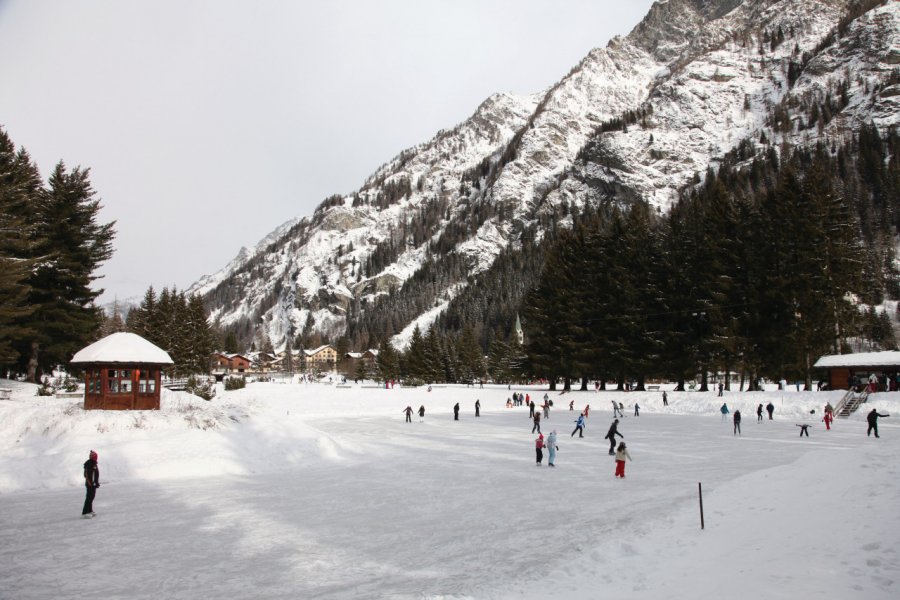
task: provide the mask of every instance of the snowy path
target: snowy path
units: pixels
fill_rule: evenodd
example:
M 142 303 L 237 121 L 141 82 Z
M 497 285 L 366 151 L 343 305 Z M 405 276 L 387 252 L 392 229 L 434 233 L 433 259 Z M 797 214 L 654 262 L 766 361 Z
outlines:
M 109 480 L 98 491 L 96 520 L 77 519 L 82 488 L 19 492 L 0 496 L 0 598 L 547 598 L 595 598 L 602 591 L 650 597 L 776 597 L 778 589 L 795 598 L 819 587 L 824 597 L 894 598 L 900 584 L 898 465 L 900 429 L 884 420 L 882 440 L 865 439 L 863 422 L 841 420 L 832 432 L 816 426 L 810 438 L 799 438 L 794 418 L 756 424 L 755 415 L 746 415 L 739 439 L 719 417 L 652 413 L 622 419 L 620 426 L 633 457 L 624 481 L 615 479 L 604 435 L 612 418 L 593 411 L 583 440 L 569 438 L 574 413 L 556 409 L 543 430 L 559 429 L 558 468 L 535 467 L 530 422 L 525 409 L 497 408 L 504 393 L 482 393 L 483 417 L 464 414 L 458 423 L 443 408 L 421 423 L 403 424 L 398 401 L 356 417 L 310 409 L 302 419 L 274 401 L 270 412 L 287 439 L 294 426 L 312 429 L 320 454 L 294 464 L 260 472 L 187 479 Z M 258 452 L 241 428 L 225 434 L 232 455 Z M 700 532 L 696 482 L 703 481 L 707 531 Z M 849 503 L 859 505 L 845 517 L 832 512 Z M 868 584 L 875 569 L 881 582 Z M 698 556 L 710 565 L 695 565 Z

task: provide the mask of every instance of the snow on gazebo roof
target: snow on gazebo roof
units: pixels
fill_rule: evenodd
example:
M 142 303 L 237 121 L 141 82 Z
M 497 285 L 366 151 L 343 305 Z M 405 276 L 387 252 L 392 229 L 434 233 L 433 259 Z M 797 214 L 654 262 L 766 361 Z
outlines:
M 112 363 L 155 364 L 174 364 L 168 353 L 140 336 L 136 334 L 125 332 L 116 332 L 88 346 L 76 353 L 70 363 L 74 364 L 85 363 Z
M 883 367 L 900 366 L 900 351 L 883 351 L 881 352 L 873 352 L 836 355 L 828 355 L 820 357 L 813 366 L 817 368 L 854 367 Z

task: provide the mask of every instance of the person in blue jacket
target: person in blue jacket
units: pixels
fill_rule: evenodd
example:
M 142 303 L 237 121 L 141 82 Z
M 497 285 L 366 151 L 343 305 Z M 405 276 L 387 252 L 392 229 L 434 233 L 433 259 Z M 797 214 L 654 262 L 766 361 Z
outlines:
M 585 423 L 585 419 L 582 413 L 575 422 L 576 426 L 572 433 L 570 437 L 573 437 L 576 432 L 578 432 L 580 438 L 583 438 L 583 430 Z
M 555 461 L 556 453 L 558 449 L 557 442 L 557 433 L 554 429 L 549 435 L 546 442 L 546 445 L 548 449 L 548 463 L 550 467 L 555 467 Z
M 728 408 L 726 403 L 723 403 L 723 404 L 720 409 L 720 411 L 722 415 L 722 421 L 726 420 L 727 416 L 730 412 Z

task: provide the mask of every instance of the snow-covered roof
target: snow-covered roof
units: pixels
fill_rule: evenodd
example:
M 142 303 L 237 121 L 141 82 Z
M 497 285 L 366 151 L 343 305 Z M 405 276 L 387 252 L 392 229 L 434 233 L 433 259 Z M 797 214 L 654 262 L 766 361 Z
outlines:
M 900 351 L 884 351 L 880 352 L 873 352 L 836 355 L 828 355 L 820 357 L 814 365 L 815 368 L 854 367 L 869 367 L 896 366 L 900 365 Z
M 308 356 L 313 356 L 317 354 L 327 348 L 331 348 L 331 346 L 327 344 L 326 344 L 312 350 L 304 350 L 304 353 Z
M 72 364 L 95 363 L 117 363 L 174 364 L 167 352 L 166 352 L 137 334 L 125 332 L 116 332 L 88 346 L 76 353 L 71 361 Z

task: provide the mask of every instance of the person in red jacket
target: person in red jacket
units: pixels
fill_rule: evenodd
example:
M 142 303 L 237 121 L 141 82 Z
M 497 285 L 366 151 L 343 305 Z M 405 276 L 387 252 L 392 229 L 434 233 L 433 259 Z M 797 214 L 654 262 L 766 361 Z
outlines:
M 832 412 L 826 410 L 823 420 L 824 420 L 826 427 L 827 430 L 830 430 L 830 426 L 833 419 Z
M 536 466 L 541 466 L 543 457 L 543 448 L 545 447 L 544 440 L 544 436 L 540 433 L 538 437 L 535 441 L 536 459 Z

